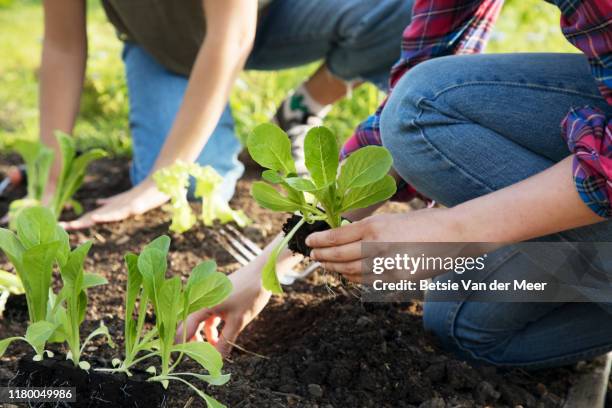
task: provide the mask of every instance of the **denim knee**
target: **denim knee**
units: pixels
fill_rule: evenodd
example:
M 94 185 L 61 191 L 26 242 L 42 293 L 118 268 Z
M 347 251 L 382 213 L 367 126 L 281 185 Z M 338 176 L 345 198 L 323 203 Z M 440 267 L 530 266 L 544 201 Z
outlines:
M 431 145 L 424 139 L 421 126 L 417 121 L 422 116 L 421 103 L 429 95 L 434 95 L 438 86 L 435 80 L 431 80 L 432 72 L 428 67 L 432 64 L 426 62 L 416 66 L 410 71 L 397 83 L 388 100 L 380 118 L 380 131 L 382 143 L 392 154 L 394 161 L 394 168 L 403 179 L 416 186 L 426 190 L 431 174 L 423 171 L 431 157 L 432 149 Z
M 505 329 L 496 324 L 487 324 L 492 320 L 497 322 L 499 316 L 495 313 L 487 314 L 487 305 L 495 307 L 496 304 L 484 304 L 473 302 L 442 302 L 434 301 L 424 303 L 423 318 L 424 328 L 433 335 L 444 349 L 467 361 L 501 365 L 514 363 L 507 360 L 506 352 L 515 332 L 509 327 Z
M 454 314 L 459 306 L 458 302 L 425 301 L 423 307 L 423 324 L 426 331 L 434 335 L 439 342 L 444 348 L 449 350 L 452 349 L 455 343 L 452 333 L 452 329 L 454 320 Z

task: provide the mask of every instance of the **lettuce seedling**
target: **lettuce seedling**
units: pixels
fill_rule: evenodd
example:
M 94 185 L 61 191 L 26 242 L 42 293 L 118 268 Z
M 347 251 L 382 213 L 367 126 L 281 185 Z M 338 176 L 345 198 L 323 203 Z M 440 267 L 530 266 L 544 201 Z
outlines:
M 90 240 L 68 253 L 65 263 L 60 264 L 60 274 L 62 279 L 63 287 L 53 302 L 54 306 L 47 318 L 57 325 L 54 341 L 59 342 L 66 340 L 68 347 L 67 359 L 72 360 L 74 364 L 86 370 L 90 368 L 89 363 L 80 360 L 81 355 L 87 344 L 94 338 L 98 336 L 105 336 L 110 346 L 114 348 L 114 343 L 106 326 L 102 322 L 99 327 L 88 335 L 81 346 L 80 327 L 85 318 L 88 298 L 87 290 L 93 287 L 108 284 L 107 280 L 100 275 L 89 273 L 84 273 L 83 264 L 92 244 Z
M 66 263 L 69 253 L 68 235 L 57 223 L 55 217 L 49 209 L 39 206 L 22 209 L 15 221 L 16 233 L 8 229 L 0 229 L 0 248 L 6 255 L 14 267 L 24 286 L 30 321 L 35 323 L 46 320 L 49 301 L 53 267 L 56 262 L 60 265 Z
M 276 261 L 279 254 L 303 224 L 324 221 L 332 228 L 338 228 L 342 222 L 342 214 L 352 210 L 368 207 L 391 197 L 396 191 L 396 184 L 392 176 L 388 175 L 392 165 L 392 157 L 385 148 L 378 146 L 370 146 L 362 148 L 353 153 L 340 166 L 338 142 L 332 132 L 324 127 L 317 127 L 310 130 L 306 136 L 304 143 L 306 167 L 309 173 L 307 177 L 297 177 L 296 168 L 291 152 L 291 144 L 288 135 L 277 126 L 270 124 L 263 124 L 254 129 L 247 141 L 247 148 L 252 158 L 260 165 L 266 169 L 262 174 L 263 181 L 259 181 L 253 184 L 251 194 L 260 206 L 275 211 L 299 214 L 302 218 L 284 238 L 271 254 L 262 272 L 263 287 L 275 293 L 283 292 L 276 273 Z M 286 194 L 281 194 L 275 186 L 283 190 Z
M 162 208 L 171 213 L 172 219 L 170 230 L 178 233 L 182 233 L 190 229 L 195 225 L 197 218 L 193 213 L 187 198 L 190 176 L 194 177 L 196 181 L 194 196 L 202 200 L 202 209 L 201 218 L 205 226 L 211 226 L 215 220 L 225 223 L 233 221 L 242 227 L 250 223 L 248 217 L 241 211 L 233 210 L 221 196 L 219 191 L 224 179 L 210 166 L 201 166 L 195 163 L 189 164 L 178 160 L 175 164 L 157 171 L 153 177 L 159 190 L 170 197 L 170 203 Z
M 170 237 L 162 236 L 148 244 L 139 255 L 131 254 L 125 255 L 128 271 L 128 282 L 126 294 L 125 325 L 125 357 L 123 361 L 112 360 L 116 368 L 101 371 L 123 372 L 131 376 L 130 369 L 135 364 L 157 356 L 161 362 L 159 369 L 152 367 L 148 370 L 154 374 L 148 381 L 159 381 L 166 389 L 170 381 L 177 381 L 187 385 L 206 401 L 208 407 L 223 407 L 217 401 L 200 390 L 190 379 L 197 379 L 213 385 L 224 385 L 229 379 L 229 375 L 222 375 L 222 358 L 212 345 L 206 342 L 186 343 L 186 326 L 183 331 L 183 343 L 175 345 L 175 335 L 180 321 L 185 321 L 188 315 L 202 308 L 215 306 L 224 300 L 232 290 L 231 282 L 225 275 L 216 271 L 216 264 L 212 261 L 205 261 L 194 268 L 186 284 L 182 283 L 180 277 L 166 278 L 167 266 L 167 256 L 170 244 Z M 208 374 L 174 372 L 185 354 L 207 370 Z M 156 316 L 155 327 L 145 333 L 144 319 L 149 303 L 152 307 Z
M 3 315 L 9 296 L 14 295 L 23 295 L 25 291 L 22 283 L 18 276 L 6 271 L 0 270 L 0 317 Z
M 44 347 L 47 342 L 67 342 L 69 351 L 68 356 L 75 364 L 87 369 L 89 365 L 78 360 L 87 342 L 97 335 L 106 335 L 112 345 L 108 331 L 103 324 L 89 336 L 84 345 L 80 346 L 79 328 L 85 316 L 88 288 L 106 283 L 106 279 L 94 274 L 85 274 L 83 270 L 83 262 L 92 243 L 88 242 L 71 251 L 67 234 L 59 225 L 50 209 L 37 206 L 22 209 L 15 221 L 16 233 L 6 229 L 0 229 L 0 248 L 7 256 L 15 268 L 24 288 L 31 324 L 27 329 L 25 337 L 16 337 L 3 340 L 0 344 L 0 356 L 11 342 L 17 340 L 27 341 L 33 348 L 36 354 L 35 359 L 41 360 L 45 352 Z M 56 263 L 59 267 L 64 287 L 56 297 L 52 290 L 52 276 L 53 268 Z
M 70 204 L 78 214 L 82 212 L 82 206 L 76 201 L 72 197 L 82 184 L 88 164 L 107 155 L 102 149 L 93 149 L 77 156 L 75 141 L 69 136 L 60 132 L 56 132 L 56 137 L 60 148 L 62 164 L 62 169 L 52 198 L 50 203 L 50 207 L 57 220 L 65 205 Z M 27 196 L 23 199 L 13 201 L 10 206 L 8 217 L 12 220 L 16 219 L 18 213 L 24 208 L 39 205 L 42 201 L 48 181 L 50 169 L 54 158 L 53 151 L 39 141 L 31 141 L 21 140 L 16 142 L 14 148 L 21 156 L 26 166 L 27 182 Z
M 182 233 L 192 228 L 195 224 L 197 219 L 193 213 L 187 197 L 189 182 L 190 165 L 179 161 L 173 165 L 159 170 L 153 174 L 153 178 L 156 183 L 158 190 L 170 197 L 170 202 L 162 207 L 171 214 L 172 219 L 170 230 L 177 233 Z

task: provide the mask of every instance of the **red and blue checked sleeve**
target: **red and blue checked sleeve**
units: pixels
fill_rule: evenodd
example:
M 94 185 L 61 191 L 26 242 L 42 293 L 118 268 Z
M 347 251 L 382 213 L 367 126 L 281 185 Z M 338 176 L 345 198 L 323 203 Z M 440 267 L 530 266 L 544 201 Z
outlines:
M 562 133 L 573 156 L 573 175 L 576 188 L 581 198 L 589 208 L 601 217 L 608 218 L 612 215 L 612 118 L 606 116 L 601 110 L 590 107 L 583 107 L 578 109 L 572 108 L 562 123 Z M 560 8 L 562 15 L 561 22 L 562 32 L 568 40 L 588 57 L 592 73 L 604 98 L 612 107 L 612 0 L 557 0 L 553 2 Z
M 390 94 L 401 77 L 414 66 L 426 60 L 442 56 L 457 54 L 469 54 L 481 52 L 486 44 L 493 25 L 500 12 L 504 0 L 416 0 L 413 9 L 412 21 L 403 34 L 400 60 L 393 67 L 390 80 Z M 380 130 L 380 117 L 386 103 L 386 98 L 377 111 L 358 127 L 352 137 L 347 140 L 341 152 L 342 159 L 359 148 L 369 145 L 381 145 Z M 393 199 L 407 201 L 419 195 L 413 187 L 402 181 L 398 187 L 398 193 Z

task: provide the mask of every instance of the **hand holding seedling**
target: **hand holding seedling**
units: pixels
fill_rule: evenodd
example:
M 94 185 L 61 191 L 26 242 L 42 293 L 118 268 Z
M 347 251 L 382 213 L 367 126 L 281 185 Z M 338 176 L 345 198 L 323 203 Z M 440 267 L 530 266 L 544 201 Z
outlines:
M 433 208 L 398 214 L 383 214 L 371 216 L 360 221 L 334 229 L 311 234 L 307 239 L 306 244 L 313 248 L 310 256 L 314 260 L 321 262 L 326 270 L 339 273 L 352 282 L 360 283 L 367 271 L 362 271 L 365 259 L 362 253 L 362 243 L 367 242 L 378 242 L 382 243 L 401 242 L 462 242 L 467 240 L 458 218 L 454 217 L 449 209 Z M 392 254 L 377 253 L 376 256 L 384 257 Z
M 378 146 L 365 147 L 351 154 L 340 167 L 338 142 L 330 130 L 324 127 L 317 127 L 310 130 L 306 136 L 304 145 L 305 163 L 309 173 L 308 177 L 297 177 L 296 167 L 291 154 L 291 144 L 288 135 L 275 125 L 264 124 L 257 127 L 247 141 L 247 146 L 250 154 L 255 161 L 267 170 L 262 173 L 263 181 L 253 183 L 251 194 L 260 206 L 274 211 L 296 213 L 300 216 L 300 220 L 287 232 L 285 237 L 270 255 L 262 271 L 263 287 L 275 293 L 282 292 L 276 271 L 277 257 L 303 225 L 324 221 L 331 228 L 338 228 L 342 222 L 342 214 L 355 210 L 370 207 L 391 197 L 396 191 L 396 184 L 394 178 L 388 174 L 392 165 L 391 155 L 385 148 Z M 274 185 L 284 190 L 286 194 L 281 194 Z

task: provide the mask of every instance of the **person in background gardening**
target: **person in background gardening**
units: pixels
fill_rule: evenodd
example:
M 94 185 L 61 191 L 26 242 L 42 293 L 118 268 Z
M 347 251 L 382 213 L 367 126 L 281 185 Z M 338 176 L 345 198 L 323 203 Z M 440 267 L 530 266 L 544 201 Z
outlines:
M 393 70 L 390 98 L 343 147 L 344 156 L 367 144 L 384 144 L 393 154 L 395 171 L 402 177 L 401 194 L 410 199 L 417 192 L 447 206 L 395 214 L 375 215 L 336 229 L 312 234 L 307 241 L 313 259 L 353 281 L 359 281 L 362 276 L 361 242 L 517 242 L 536 238 L 570 245 L 577 241 L 611 242 L 612 232 L 608 219 L 612 213 L 612 172 L 610 165 L 612 147 L 612 4 L 607 0 L 575 1 L 553 0 L 561 11 L 562 32 L 583 54 L 553 54 L 469 55 L 480 51 L 500 10 L 503 1 L 416 0 L 413 23 L 405 30 L 401 58 Z M 472 301 L 470 292 L 462 301 L 438 302 L 424 301 L 424 325 L 448 348 L 466 359 L 501 365 L 534 368 L 568 364 L 612 351 L 612 319 L 609 303 L 528 303 L 485 303 Z M 265 256 L 231 276 L 236 290 L 223 305 L 193 314 L 187 322 L 190 334 L 204 321 L 206 335 L 225 353 L 239 332 L 259 313 L 269 298 L 259 282 Z M 523 253 L 511 245 L 488 255 L 486 273 L 469 276 L 477 281 L 488 282 L 507 276 L 538 281 L 551 278 L 545 264 L 536 265 Z M 278 267 L 279 271 L 291 265 L 288 253 Z M 220 337 L 216 327 L 222 319 L 226 322 Z M 584 259 L 596 261 L 590 254 L 577 254 Z
M 242 69 L 272 70 L 298 66 L 323 59 L 325 63 L 280 106 L 274 119 L 293 136 L 295 155 L 301 155 L 303 136 L 308 128 L 319 123 L 328 111 L 330 105 L 345 95 L 351 82 L 369 81 L 386 88 L 389 69 L 398 57 L 397 47 L 402 29 L 409 21 L 412 0 L 238 0 L 138 1 L 102 0 L 108 17 L 125 43 L 123 51 L 130 103 L 130 124 L 133 141 L 133 159 L 131 170 L 132 190 L 100 201 L 101 207 L 68 224 L 68 228 L 84 228 L 99 222 L 113 222 L 156 208 L 168 199 L 156 189 L 151 177 L 152 173 L 179 160 L 213 166 L 225 179 L 224 199 L 230 200 L 236 183 L 244 168 L 237 158 L 241 146 L 234 133 L 233 119 L 227 102 L 231 87 Z M 42 141 L 57 149 L 54 130 L 71 132 L 78 112 L 87 56 L 86 4 L 84 0 L 45 0 L 45 27 L 41 72 L 40 118 Z M 57 161 L 52 171 L 52 180 L 58 176 L 60 166 Z

